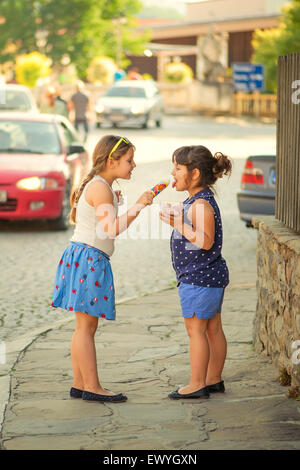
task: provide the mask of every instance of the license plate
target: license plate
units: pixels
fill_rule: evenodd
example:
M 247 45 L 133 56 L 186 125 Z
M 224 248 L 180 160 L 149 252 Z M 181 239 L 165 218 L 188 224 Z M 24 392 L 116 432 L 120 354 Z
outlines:
M 0 191 L 0 203 L 5 203 L 7 200 L 7 191 L 1 190 Z
M 270 173 L 270 180 L 273 185 L 277 184 L 276 183 L 276 170 L 274 169 L 272 169 Z
M 114 121 L 120 121 L 124 120 L 124 116 L 120 114 L 112 114 L 110 117 L 111 120 Z

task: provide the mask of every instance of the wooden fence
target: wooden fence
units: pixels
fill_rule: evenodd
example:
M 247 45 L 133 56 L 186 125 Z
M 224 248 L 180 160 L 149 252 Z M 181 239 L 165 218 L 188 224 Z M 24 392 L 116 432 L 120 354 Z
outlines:
M 278 100 L 277 133 L 276 188 L 275 217 L 291 229 L 300 233 L 300 53 L 279 57 L 278 66 Z
M 277 105 L 277 95 L 267 94 L 262 94 L 258 92 L 250 93 L 249 94 L 245 93 L 239 92 L 234 94 L 233 101 L 232 114 L 243 115 L 250 115 L 258 117 L 276 117 Z

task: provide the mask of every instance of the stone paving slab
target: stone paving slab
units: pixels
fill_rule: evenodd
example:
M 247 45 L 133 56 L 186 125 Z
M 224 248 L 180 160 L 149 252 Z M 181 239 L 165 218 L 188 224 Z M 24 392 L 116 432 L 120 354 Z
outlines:
M 252 328 L 256 302 L 255 285 L 241 285 L 227 288 L 222 315 L 224 328 L 228 343 L 228 354 L 224 370 L 226 393 L 213 395 L 207 400 L 173 401 L 166 398 L 169 392 L 188 382 L 189 376 L 188 341 L 180 311 L 177 289 L 171 289 L 125 302 L 117 306 L 117 322 L 100 321 L 96 341 L 100 380 L 108 388 L 116 392 L 123 391 L 128 397 L 128 402 L 117 404 L 97 404 L 69 398 L 69 390 L 72 383 L 72 371 L 70 353 L 70 344 L 75 321 L 68 319 L 64 323 L 39 336 L 19 357 L 11 374 L 10 395 L 2 428 L 1 448 L 11 450 L 52 450 L 56 449 L 115 450 L 193 450 L 232 449 L 236 450 L 273 449 L 300 449 L 300 416 L 297 402 L 286 397 L 286 389 L 277 382 L 278 372 L 267 358 L 257 356 L 252 349 Z

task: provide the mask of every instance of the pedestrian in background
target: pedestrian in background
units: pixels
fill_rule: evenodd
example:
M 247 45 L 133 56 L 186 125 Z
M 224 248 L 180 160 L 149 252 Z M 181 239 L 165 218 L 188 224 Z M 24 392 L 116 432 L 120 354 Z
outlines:
M 222 328 L 221 313 L 224 291 L 229 282 L 229 274 L 226 262 L 222 256 L 222 222 L 219 208 L 215 200 L 212 188 L 216 181 L 224 175 L 230 174 L 232 165 L 229 158 L 221 153 L 217 153 L 213 156 L 209 150 L 202 146 L 187 146 L 176 149 L 172 158 L 174 166 L 172 173 L 175 180 L 173 184 L 177 191 L 188 191 L 189 196 L 183 203 L 183 209 L 177 213 L 164 210 L 160 213 L 160 219 L 174 228 L 171 237 L 172 264 L 176 274 L 182 313 L 189 338 L 190 354 L 190 380 L 189 384 L 169 394 L 170 399 L 209 398 L 210 392 L 224 392 L 225 388 L 222 376 L 227 350 L 227 342 Z
M 68 106 L 66 101 L 62 98 L 61 93 L 61 89 L 57 84 L 55 87 L 55 98 L 54 107 L 55 113 L 63 116 L 67 118 L 68 118 Z
M 45 113 L 49 113 L 58 114 L 68 118 L 68 107 L 67 103 L 61 96 L 61 88 L 57 85 L 50 85 L 47 89 L 45 94 L 46 98 L 46 104 L 41 105 L 41 111 Z
M 138 67 L 130 67 L 127 72 L 127 79 L 130 80 L 142 80 L 143 78 L 139 71 Z
M 58 265 L 55 282 L 52 306 L 76 312 L 76 326 L 71 345 L 71 353 L 74 376 L 73 386 L 70 391 L 71 397 L 78 398 L 89 401 L 108 402 L 117 402 L 126 401 L 127 397 L 120 393 L 116 395 L 101 386 L 98 375 L 94 337 L 98 324 L 98 319 L 115 320 L 115 298 L 113 276 L 110 263 L 110 257 L 114 251 L 114 238 L 127 229 L 143 208 L 151 204 L 154 196 L 150 190 L 143 193 L 134 206 L 124 214 L 118 217 L 118 199 L 121 195 L 119 190 L 117 195 L 112 189 L 113 182 L 118 178 L 130 180 L 132 172 L 135 167 L 134 156 L 135 147 L 127 138 L 111 135 L 105 135 L 96 145 L 93 155 L 93 167 L 78 189 L 73 192 L 71 198 L 71 221 L 76 224 L 74 233 L 70 243 L 64 252 Z
M 82 82 L 78 82 L 75 88 L 76 92 L 72 95 L 70 100 L 68 104 L 69 112 L 74 111 L 75 116 L 74 123 L 75 127 L 79 132 L 82 126 L 84 133 L 84 141 L 86 141 L 88 134 L 89 129 L 88 126 L 88 119 L 87 114 L 90 109 L 89 100 L 88 96 L 82 91 L 84 87 Z

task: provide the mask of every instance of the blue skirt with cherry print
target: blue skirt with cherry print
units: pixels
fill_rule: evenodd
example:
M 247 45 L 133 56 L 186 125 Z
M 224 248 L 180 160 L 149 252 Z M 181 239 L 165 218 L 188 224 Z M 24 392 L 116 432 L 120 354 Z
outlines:
M 108 320 L 115 320 L 115 295 L 113 277 L 109 257 L 103 252 L 98 249 L 83 243 L 71 242 L 63 254 L 57 268 L 52 300 L 52 307 L 57 307 L 65 309 L 69 311 L 76 311 L 88 314 L 97 317 L 105 318 Z

